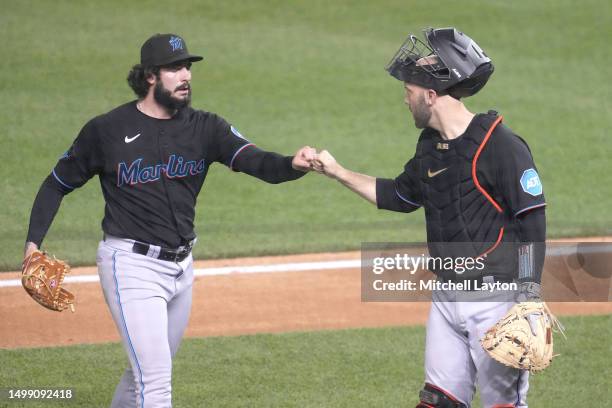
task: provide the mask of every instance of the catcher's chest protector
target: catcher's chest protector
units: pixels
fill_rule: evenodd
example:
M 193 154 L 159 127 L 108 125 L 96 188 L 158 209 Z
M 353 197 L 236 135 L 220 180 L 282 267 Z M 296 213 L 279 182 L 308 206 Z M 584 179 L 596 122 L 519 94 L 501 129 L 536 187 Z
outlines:
M 430 244 L 456 242 L 471 243 L 471 254 L 464 253 L 463 256 L 477 256 L 492 252 L 503 241 L 513 241 L 510 215 L 500 206 L 501 200 L 495 192 L 491 175 L 482 171 L 482 156 L 502 117 L 491 111 L 487 114 L 479 114 L 474 118 L 463 136 L 453 140 L 443 140 L 437 132 L 427 128 L 418 142 L 416 158 L 418 162 L 419 174 L 427 227 L 427 239 Z

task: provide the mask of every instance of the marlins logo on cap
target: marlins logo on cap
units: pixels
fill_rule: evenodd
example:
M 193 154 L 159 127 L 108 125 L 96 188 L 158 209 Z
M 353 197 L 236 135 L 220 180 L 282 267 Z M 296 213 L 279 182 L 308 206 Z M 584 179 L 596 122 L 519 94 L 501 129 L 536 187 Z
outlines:
M 169 41 L 170 44 L 172 48 L 172 51 L 181 50 L 183 49 L 183 42 L 181 38 L 180 37 L 172 36 Z
M 177 34 L 155 34 L 145 41 L 141 48 L 141 64 L 145 66 L 162 66 L 172 64 L 179 61 L 186 61 L 195 62 L 203 59 L 202 56 L 190 54 L 187 47 L 185 40 Z

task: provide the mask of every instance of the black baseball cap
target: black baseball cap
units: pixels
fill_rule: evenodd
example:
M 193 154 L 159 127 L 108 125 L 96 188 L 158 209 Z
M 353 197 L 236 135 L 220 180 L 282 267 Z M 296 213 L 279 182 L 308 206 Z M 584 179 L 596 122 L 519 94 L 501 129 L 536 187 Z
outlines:
M 178 61 L 187 60 L 191 62 L 201 61 L 204 57 L 193 55 L 188 52 L 186 44 L 182 37 L 175 34 L 155 34 L 145 41 L 141 48 L 141 65 L 148 66 L 159 66 L 168 65 Z

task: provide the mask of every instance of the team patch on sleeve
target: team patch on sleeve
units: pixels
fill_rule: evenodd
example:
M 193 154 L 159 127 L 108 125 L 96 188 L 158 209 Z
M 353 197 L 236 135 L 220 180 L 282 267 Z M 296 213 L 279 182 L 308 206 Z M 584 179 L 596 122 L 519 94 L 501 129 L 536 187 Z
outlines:
M 520 182 L 523 191 L 533 196 L 541 195 L 543 191 L 539 176 L 533 167 L 524 171 L 521 177 Z
M 231 126 L 230 125 L 231 132 L 236 136 L 247 141 L 250 141 L 247 139 L 243 136 L 241 134 L 235 127 Z

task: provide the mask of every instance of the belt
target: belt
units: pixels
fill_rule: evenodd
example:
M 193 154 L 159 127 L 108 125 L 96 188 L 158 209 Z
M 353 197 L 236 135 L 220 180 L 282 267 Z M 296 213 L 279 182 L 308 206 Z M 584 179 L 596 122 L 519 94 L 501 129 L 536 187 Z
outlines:
M 166 248 L 135 241 L 132 247 L 132 252 L 166 261 L 177 262 L 181 262 L 190 254 L 195 242 L 195 239 L 190 241 L 186 244 L 175 249 Z

